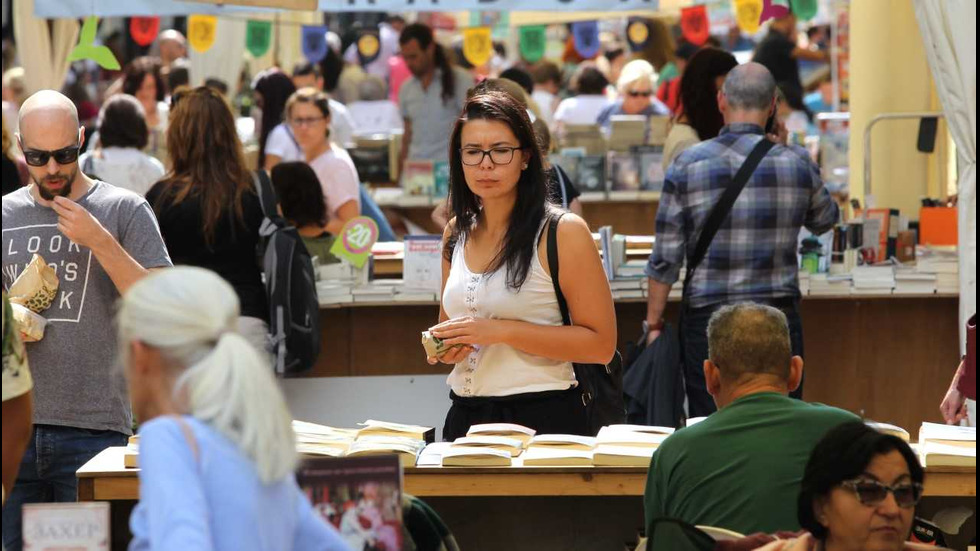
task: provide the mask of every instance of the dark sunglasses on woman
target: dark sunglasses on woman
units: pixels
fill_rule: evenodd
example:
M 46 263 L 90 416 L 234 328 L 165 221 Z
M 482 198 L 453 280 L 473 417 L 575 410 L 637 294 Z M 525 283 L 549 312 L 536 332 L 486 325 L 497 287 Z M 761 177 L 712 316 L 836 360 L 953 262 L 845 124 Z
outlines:
M 920 500 L 922 493 L 922 485 L 918 483 L 905 482 L 890 486 L 874 480 L 858 479 L 842 482 L 841 486 L 854 492 L 859 502 L 866 506 L 876 506 L 887 498 L 888 492 L 893 495 L 896 503 L 899 507 L 906 508 L 914 507 Z
M 631 97 L 650 97 L 654 94 L 653 93 L 652 91 L 629 91 L 628 94 Z
M 81 149 L 79 145 L 75 145 L 52 151 L 29 149 L 23 150 L 24 158 L 26 163 L 31 166 L 40 167 L 47 165 L 52 156 L 59 165 L 66 165 L 71 164 L 77 161 Z

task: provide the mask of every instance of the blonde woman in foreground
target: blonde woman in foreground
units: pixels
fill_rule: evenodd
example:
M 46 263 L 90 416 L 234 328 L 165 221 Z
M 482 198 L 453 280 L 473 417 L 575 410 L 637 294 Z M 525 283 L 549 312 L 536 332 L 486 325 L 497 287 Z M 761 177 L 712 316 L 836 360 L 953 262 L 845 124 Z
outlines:
M 122 354 L 134 412 L 140 421 L 140 501 L 129 520 L 133 538 L 129 550 L 234 550 L 238 551 L 347 550 L 339 535 L 316 514 L 292 475 L 297 462 L 290 414 L 268 365 L 236 330 L 239 313 L 238 298 L 229 284 L 212 272 L 200 268 L 180 267 L 157 272 L 133 285 L 123 296 L 117 319 Z

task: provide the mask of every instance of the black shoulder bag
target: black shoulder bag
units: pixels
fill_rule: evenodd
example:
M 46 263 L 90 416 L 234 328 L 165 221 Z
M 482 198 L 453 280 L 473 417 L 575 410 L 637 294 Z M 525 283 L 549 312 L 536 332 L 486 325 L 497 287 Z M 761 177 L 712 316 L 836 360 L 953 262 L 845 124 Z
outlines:
M 623 370 L 621 355 L 616 351 L 612 359 L 607 365 L 573 363 L 576 380 L 582 389 L 582 403 L 585 408 L 589 431 L 591 435 L 597 434 L 600 428 L 607 425 L 625 423 L 626 412 L 623 394 Z M 564 326 L 572 325 L 566 300 L 561 289 L 559 279 L 559 265 L 557 239 L 557 227 L 561 216 L 555 216 L 549 222 L 547 241 L 547 253 L 551 277 Z

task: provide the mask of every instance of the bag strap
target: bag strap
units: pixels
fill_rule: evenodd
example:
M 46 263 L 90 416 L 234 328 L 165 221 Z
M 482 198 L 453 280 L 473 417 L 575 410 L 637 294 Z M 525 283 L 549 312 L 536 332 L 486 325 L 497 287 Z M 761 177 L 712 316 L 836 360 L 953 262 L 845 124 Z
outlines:
M 263 237 L 269 237 L 281 225 L 277 222 L 282 219 L 278 213 L 276 196 L 270 180 L 267 174 L 264 170 L 259 169 L 252 172 L 255 190 L 259 198 L 264 217 L 263 221 L 260 228 L 259 235 Z
M 563 170 L 556 164 L 553 166 L 557 176 L 557 181 L 560 191 L 562 199 L 562 208 L 567 209 L 569 208 L 569 202 L 567 194 L 565 179 L 563 174 Z
M 775 144 L 764 136 L 754 147 L 736 173 L 732 181 L 725 189 L 721 197 L 711 210 L 699 234 L 693 254 L 688 260 L 683 289 L 683 300 L 687 299 L 688 289 L 696 269 L 704 259 L 711 243 L 721 226 L 729 214 L 735 202 L 761 161 Z
M 557 230 L 559 222 L 563 214 L 551 218 L 548 223 L 547 244 L 547 255 L 550 273 L 554 289 L 564 325 L 568 326 L 572 325 L 566 300 L 561 289 L 559 278 L 559 264 L 557 238 Z

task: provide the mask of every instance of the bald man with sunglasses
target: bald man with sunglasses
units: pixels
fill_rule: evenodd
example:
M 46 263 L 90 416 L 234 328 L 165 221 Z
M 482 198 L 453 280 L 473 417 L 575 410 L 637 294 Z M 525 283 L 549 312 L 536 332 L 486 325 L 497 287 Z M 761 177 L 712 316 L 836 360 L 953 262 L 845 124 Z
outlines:
M 18 142 L 29 167 L 32 184 L 2 198 L 3 287 L 8 290 L 36 253 L 56 272 L 60 284 L 52 305 L 40 314 L 48 320 L 43 339 L 25 345 L 32 360 L 34 384 L 33 436 L 19 468 L 17 480 L 3 510 L 3 541 L 8 551 L 21 549 L 21 506 L 25 503 L 74 501 L 76 497 L 76 469 L 108 446 L 124 445 L 132 427 L 132 416 L 124 381 L 115 366 L 117 354 L 112 322 L 113 308 L 121 293 L 152 270 L 172 265 L 151 208 L 140 195 L 85 176 L 78 168 L 78 155 L 84 143 L 84 129 L 79 126 L 77 111 L 70 100 L 58 92 L 47 90 L 32 95 L 21 107 Z

